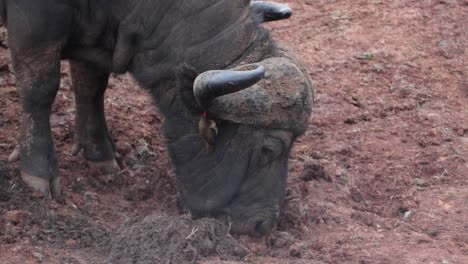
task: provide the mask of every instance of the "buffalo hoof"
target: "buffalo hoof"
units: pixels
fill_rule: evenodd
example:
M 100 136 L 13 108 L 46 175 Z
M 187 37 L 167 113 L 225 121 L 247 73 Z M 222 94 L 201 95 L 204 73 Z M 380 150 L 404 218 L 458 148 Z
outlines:
M 39 194 L 42 198 L 50 199 L 54 198 L 57 202 L 63 202 L 64 200 L 61 190 L 59 177 L 56 177 L 50 181 L 40 177 L 34 176 L 21 170 L 21 177 L 24 183 Z
M 97 171 L 98 171 L 104 174 L 111 174 L 119 172 L 121 169 L 116 160 L 114 158 L 113 160 L 97 162 L 92 161 L 88 161 L 88 163 L 91 169 Z

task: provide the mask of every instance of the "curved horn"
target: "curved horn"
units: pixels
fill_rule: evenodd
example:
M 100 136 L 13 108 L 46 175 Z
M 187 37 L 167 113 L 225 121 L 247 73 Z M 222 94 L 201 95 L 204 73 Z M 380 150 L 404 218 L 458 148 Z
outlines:
M 256 69 L 248 71 L 220 70 L 207 71 L 201 74 L 195 79 L 194 86 L 194 94 L 197 101 L 203 108 L 209 108 L 210 105 L 213 99 L 222 96 L 240 91 L 250 87 L 265 77 L 265 67 L 260 66 Z
M 292 12 L 291 8 L 287 5 L 272 2 L 264 1 L 253 1 L 250 5 L 251 10 L 255 14 L 259 14 L 263 20 L 263 22 L 267 22 L 286 19 L 290 18 L 292 16 Z
M 211 101 L 209 107 L 205 108 L 211 115 L 223 120 L 227 120 L 235 123 L 272 128 L 278 128 L 291 130 L 298 134 L 302 133 L 307 127 L 313 100 L 313 87 L 309 77 L 305 70 L 294 60 L 288 58 L 276 57 L 272 57 L 260 62 L 265 67 L 268 74 L 264 79 L 253 85 L 248 89 L 242 90 L 229 95 L 215 98 Z

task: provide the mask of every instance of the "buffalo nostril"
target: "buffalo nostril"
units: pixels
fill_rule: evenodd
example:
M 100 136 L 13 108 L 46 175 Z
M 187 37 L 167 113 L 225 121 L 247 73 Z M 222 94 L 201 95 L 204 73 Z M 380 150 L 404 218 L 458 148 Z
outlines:
M 259 233 L 261 235 L 266 235 L 270 233 L 273 229 L 275 225 L 275 223 L 272 219 L 268 219 L 266 220 L 257 222 L 255 226 L 255 231 Z

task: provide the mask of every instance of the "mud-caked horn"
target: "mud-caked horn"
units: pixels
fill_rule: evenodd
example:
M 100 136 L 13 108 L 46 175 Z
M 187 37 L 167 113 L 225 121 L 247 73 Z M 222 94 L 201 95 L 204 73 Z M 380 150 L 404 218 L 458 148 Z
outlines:
M 250 7 L 253 13 L 259 15 L 263 22 L 267 22 L 281 20 L 290 18 L 292 15 L 292 9 L 288 5 L 282 4 L 266 1 L 251 1 Z
M 273 57 L 259 63 L 241 66 L 235 69 L 227 75 L 223 75 L 221 71 L 208 72 L 203 78 L 199 76 L 195 88 L 195 96 L 199 102 L 209 102 L 200 105 L 212 116 L 222 120 L 226 120 L 236 123 L 255 126 L 290 130 L 300 134 L 306 129 L 312 108 L 313 97 L 311 80 L 305 70 L 299 67 L 295 61 L 281 57 Z M 238 69 L 257 67 L 255 70 L 242 72 Z M 245 78 L 232 78 L 238 74 Z M 231 76 L 231 78 L 224 77 Z
M 225 95 L 237 92 L 250 87 L 255 84 L 263 78 L 265 74 L 265 68 L 260 65 L 256 69 L 243 71 L 239 70 L 218 70 L 208 71 L 201 74 L 195 79 L 194 86 L 194 94 L 197 101 L 202 108 L 209 108 L 213 99 Z

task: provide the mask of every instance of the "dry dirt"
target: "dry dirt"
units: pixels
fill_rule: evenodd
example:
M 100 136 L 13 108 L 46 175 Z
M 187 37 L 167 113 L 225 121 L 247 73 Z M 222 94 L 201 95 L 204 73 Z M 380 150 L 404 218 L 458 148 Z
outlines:
M 143 263 L 240 263 L 412 263 L 459 264 L 468 262 L 468 0 L 314 0 L 288 0 L 295 13 L 291 20 L 270 24 L 277 36 L 291 44 L 309 70 L 316 87 L 316 100 L 308 131 L 295 145 L 291 158 L 286 211 L 277 229 L 268 238 L 229 237 L 226 227 L 211 219 L 192 221 L 178 206 L 174 178 L 159 129 L 161 120 L 144 91 L 136 86 L 128 76 L 119 76 L 112 79 L 106 98 L 107 118 L 124 170 L 116 175 L 101 177 L 89 170 L 82 158 L 75 158 L 70 153 L 73 130 L 74 109 L 67 66 L 64 62 L 62 86 L 53 109 L 51 121 L 67 203 L 63 205 L 35 198 L 19 180 L 16 164 L 7 164 L 6 160 L 16 143 L 19 107 L 8 51 L 0 47 L 0 263 L 131 263 L 139 259 Z

